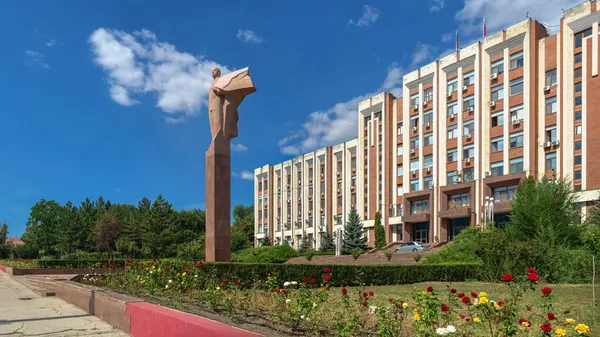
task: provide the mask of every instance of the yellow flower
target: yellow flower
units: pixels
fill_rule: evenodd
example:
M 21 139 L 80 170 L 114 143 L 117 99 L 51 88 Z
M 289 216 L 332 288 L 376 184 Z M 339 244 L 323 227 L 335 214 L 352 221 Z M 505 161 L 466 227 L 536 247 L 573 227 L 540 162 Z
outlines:
M 182 275 L 182 276 L 186 276 L 187 274 L 185 271 Z
M 420 316 L 417 312 L 414 316 L 414 320 L 417 321 L 421 320 L 420 319 Z
M 475 317 L 474 319 L 473 317 L 473 321 L 476 323 L 479 323 L 481 321 L 479 317 Z
M 483 304 L 487 304 L 488 302 L 488 298 L 486 297 L 481 297 L 480 299 L 480 303 Z
M 180 276 L 180 273 L 177 273 L 176 276 Z
M 156 269 L 156 268 L 153 264 L 152 269 Z
M 579 324 L 575 327 L 575 331 L 576 331 L 580 334 L 588 334 L 590 329 L 588 328 L 590 327 L 584 324 Z
M 524 321 L 520 324 L 525 327 L 529 327 L 530 325 L 531 324 L 527 321 Z
M 431 294 L 429 298 L 431 299 L 434 299 L 434 296 L 432 295 Z
M 404 302 L 402 305 L 402 308 L 406 309 L 408 307 L 408 303 Z
M 565 336 L 567 332 L 566 330 L 562 328 L 559 328 L 555 330 L 556 335 L 559 336 Z
M 421 292 L 422 295 L 426 295 L 426 292 L 424 291 Z
M 575 323 L 577 321 L 575 320 L 570 318 L 566 318 L 565 321 L 566 323 L 571 325 Z
M 479 297 L 487 297 L 487 293 L 485 292 L 480 292 Z
M 494 309 L 498 310 L 500 307 L 497 303 L 494 303 L 494 305 L 493 303 Z

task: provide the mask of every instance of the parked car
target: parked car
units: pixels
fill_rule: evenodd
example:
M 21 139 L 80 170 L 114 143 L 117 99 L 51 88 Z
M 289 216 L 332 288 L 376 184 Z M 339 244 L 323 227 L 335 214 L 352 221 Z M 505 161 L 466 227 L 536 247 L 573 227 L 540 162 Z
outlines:
M 429 249 L 429 246 L 416 242 L 406 242 L 399 247 L 395 249 L 395 253 L 408 252 L 415 252 L 424 251 Z

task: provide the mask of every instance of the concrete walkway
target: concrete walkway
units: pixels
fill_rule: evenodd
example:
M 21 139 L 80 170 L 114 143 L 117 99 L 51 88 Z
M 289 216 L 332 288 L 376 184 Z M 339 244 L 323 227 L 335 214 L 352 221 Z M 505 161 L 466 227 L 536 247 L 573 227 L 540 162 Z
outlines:
M 112 327 L 107 323 L 58 298 L 52 297 L 41 297 L 16 281 L 12 280 L 10 276 L 0 271 L 0 336 L 47 336 L 51 337 L 68 336 L 92 336 L 121 337 L 130 336 Z

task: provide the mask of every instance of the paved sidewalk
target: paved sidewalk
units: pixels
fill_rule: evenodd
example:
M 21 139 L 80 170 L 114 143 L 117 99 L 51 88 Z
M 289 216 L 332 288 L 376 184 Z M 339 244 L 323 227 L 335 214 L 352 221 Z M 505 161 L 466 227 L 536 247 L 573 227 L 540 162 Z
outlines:
M 51 337 L 68 336 L 90 336 L 123 337 L 130 336 L 112 327 L 107 323 L 80 309 L 56 297 L 41 297 L 16 281 L 12 280 L 10 276 L 0 271 L 0 336 L 47 336 Z

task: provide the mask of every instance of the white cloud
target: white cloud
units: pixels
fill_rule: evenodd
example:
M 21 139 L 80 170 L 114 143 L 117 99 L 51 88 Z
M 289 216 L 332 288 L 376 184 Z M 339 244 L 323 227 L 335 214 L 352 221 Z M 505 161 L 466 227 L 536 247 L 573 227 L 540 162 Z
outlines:
M 282 154 L 294 156 L 323 147 L 338 144 L 357 137 L 358 122 L 357 113 L 358 103 L 382 91 L 388 91 L 397 95 L 401 95 L 401 86 L 403 71 L 395 62 L 388 67 L 386 77 L 381 86 L 374 92 L 368 93 L 337 104 L 325 111 L 316 111 L 309 114 L 308 121 L 304 123 L 302 129 L 294 132 L 289 136 L 284 138 L 279 141 L 280 150 Z
M 352 20 L 354 19 L 349 20 L 348 24 L 363 27 L 367 26 L 377 21 L 380 13 L 379 9 L 365 5 L 364 4 L 362 16 L 357 20 Z
M 30 50 L 26 50 L 24 53 L 28 58 L 30 62 L 31 65 L 39 66 L 39 67 L 47 69 L 51 67 L 45 62 L 45 58 L 43 54 L 35 51 Z
M 241 152 L 248 151 L 248 147 L 240 143 L 236 143 L 238 144 L 231 144 L 231 150 L 235 152 Z
M 464 7 L 456 15 L 457 20 L 461 23 L 461 30 L 467 34 L 477 33 L 482 34 L 483 30 L 483 18 L 485 16 L 488 34 L 499 31 L 509 26 L 526 19 L 526 14 L 529 13 L 529 16 L 547 25 L 557 25 L 562 15 L 562 10 L 567 9 L 582 2 L 582 0 L 464 0 Z
M 265 40 L 264 38 L 258 35 L 253 31 L 248 29 L 239 29 L 236 35 L 237 38 L 241 41 L 254 44 L 258 44 L 264 42 Z
M 248 180 L 253 181 L 254 179 L 254 175 L 250 172 L 245 170 L 241 172 L 236 176 L 244 180 Z
M 435 12 L 442 10 L 445 6 L 445 1 L 447 0 L 431 0 L 431 5 L 429 8 L 430 11 Z
M 53 47 L 56 43 L 56 41 L 54 40 L 50 40 L 44 44 L 48 47 Z
M 418 42 L 415 50 L 412 56 L 411 67 L 415 67 L 419 65 L 421 65 L 426 61 L 430 60 L 432 56 L 433 47 L 430 45 L 419 42 Z
M 449 32 L 444 34 L 443 33 L 441 40 L 442 38 L 442 42 L 447 42 L 451 40 L 453 38 L 454 34 L 455 33 Z
M 223 73 L 228 73 L 229 69 L 201 56 L 194 56 L 188 53 L 178 51 L 175 46 L 166 42 L 158 41 L 154 33 L 146 29 L 129 34 L 123 31 L 104 28 L 99 28 L 93 32 L 89 38 L 89 42 L 97 64 L 104 69 L 107 74 L 110 94 L 113 100 L 119 104 L 129 106 L 141 103 L 136 99 L 131 97 L 149 94 L 156 98 L 156 106 L 171 116 L 164 119 L 169 123 L 178 124 L 185 120 L 184 116 L 191 116 L 199 114 L 201 109 L 207 105 L 207 92 L 212 82 L 211 72 L 213 67 L 219 66 Z

